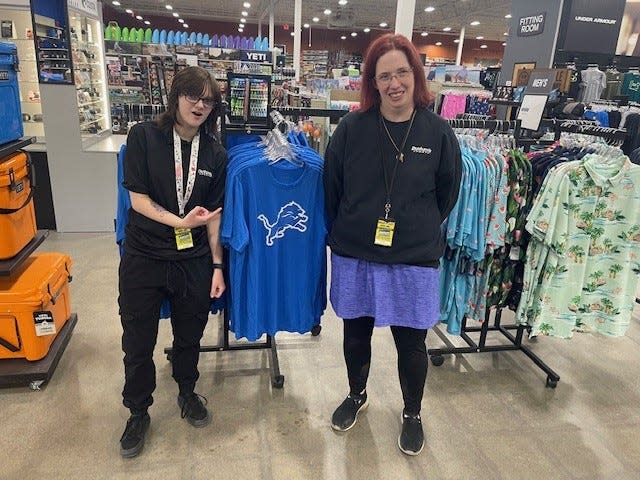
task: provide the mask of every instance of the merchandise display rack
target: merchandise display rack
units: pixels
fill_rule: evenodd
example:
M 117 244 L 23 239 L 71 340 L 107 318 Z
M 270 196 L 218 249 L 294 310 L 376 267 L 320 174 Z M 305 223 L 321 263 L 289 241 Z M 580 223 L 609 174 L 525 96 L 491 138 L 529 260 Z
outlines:
M 77 313 L 72 313 L 50 346 L 45 358 L 35 361 L 30 361 L 20 358 L 0 359 L 0 387 L 28 385 L 34 391 L 40 390 L 41 386 L 52 377 L 60 359 L 68 344 L 77 321 Z M 0 261 L 0 276 L 11 275 L 36 249 L 44 240 L 49 233 L 45 231 L 38 231 L 34 239 L 30 242 L 15 256 L 7 260 Z M 0 151 L 0 159 L 12 154 L 35 142 L 35 137 L 29 137 L 1 146 Z M 0 346 L 13 348 L 13 345 L 4 345 L 4 340 L 0 339 Z
M 521 351 L 529 358 L 547 375 L 546 386 L 550 388 L 555 388 L 560 378 L 554 371 L 526 346 L 522 342 L 525 331 L 530 331 L 530 327 L 526 325 L 502 325 L 501 320 L 502 308 L 496 308 L 493 325 L 490 325 L 491 310 L 487 310 L 485 320 L 480 327 L 468 327 L 466 315 L 462 320 L 460 337 L 467 343 L 467 347 L 454 347 L 438 328 L 434 329 L 437 335 L 447 344 L 447 348 L 440 348 L 428 349 L 428 353 L 434 366 L 441 366 L 444 362 L 443 355 L 456 354 L 465 354 L 507 351 Z M 521 128 L 519 120 L 508 121 L 496 120 L 453 119 L 448 121 L 453 128 L 470 128 L 485 129 L 494 132 L 505 132 L 513 131 L 515 140 L 518 141 Z M 502 334 L 502 338 L 508 340 L 508 344 L 486 345 L 487 337 L 489 332 L 497 332 Z M 468 333 L 480 333 L 480 337 L 477 343 L 470 337 Z M 516 330 L 515 337 L 510 331 Z

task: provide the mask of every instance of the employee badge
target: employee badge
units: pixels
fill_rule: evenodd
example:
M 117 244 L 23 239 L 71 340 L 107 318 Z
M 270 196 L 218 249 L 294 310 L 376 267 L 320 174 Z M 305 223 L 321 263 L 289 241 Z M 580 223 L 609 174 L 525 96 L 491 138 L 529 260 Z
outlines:
M 183 250 L 194 247 L 191 229 L 187 228 L 174 228 L 174 231 L 176 240 L 177 250 Z
M 390 247 L 392 246 L 393 239 L 396 222 L 390 218 L 378 218 L 377 224 L 374 244 L 379 246 Z

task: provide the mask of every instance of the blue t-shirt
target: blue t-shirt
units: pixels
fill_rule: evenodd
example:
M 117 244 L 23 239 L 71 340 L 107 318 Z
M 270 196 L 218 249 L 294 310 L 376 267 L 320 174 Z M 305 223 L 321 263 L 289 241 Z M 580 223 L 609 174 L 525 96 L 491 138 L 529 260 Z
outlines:
M 231 158 L 227 183 L 220 240 L 229 248 L 229 307 L 230 327 L 237 338 L 258 339 L 265 333 L 272 335 L 279 331 L 306 333 L 317 325 L 326 306 L 326 239 L 327 231 L 324 210 L 324 191 L 322 181 L 322 169 L 318 167 L 318 156 L 310 149 L 297 150 L 298 157 L 305 164 L 299 168 L 284 160 L 271 165 L 262 155 L 261 149 L 256 148 L 254 152 L 255 161 L 247 161 L 250 152 L 244 147 L 241 154 Z

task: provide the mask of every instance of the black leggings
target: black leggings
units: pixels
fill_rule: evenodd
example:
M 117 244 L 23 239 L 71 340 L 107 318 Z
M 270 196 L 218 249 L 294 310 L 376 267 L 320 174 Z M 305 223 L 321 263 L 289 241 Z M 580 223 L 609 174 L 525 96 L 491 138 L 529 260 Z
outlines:
M 427 330 L 417 329 L 406 327 L 392 326 L 391 329 L 398 354 L 398 371 L 404 403 L 404 413 L 414 415 L 420 413 L 424 387 L 426 379 L 428 366 L 427 350 L 425 343 Z M 351 394 L 358 394 L 365 390 L 370 368 L 371 356 L 371 338 L 374 326 L 374 319 L 370 317 L 360 317 L 360 318 L 344 320 L 344 335 L 343 348 L 348 374 Z

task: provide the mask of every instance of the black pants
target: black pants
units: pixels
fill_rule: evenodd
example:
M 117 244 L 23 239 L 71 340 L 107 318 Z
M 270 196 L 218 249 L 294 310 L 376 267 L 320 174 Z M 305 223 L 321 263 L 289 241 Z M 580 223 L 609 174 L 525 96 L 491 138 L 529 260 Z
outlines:
M 157 338 L 160 310 L 163 299 L 169 298 L 173 336 L 172 374 L 182 394 L 193 392 L 199 373 L 197 367 L 199 357 L 200 343 L 207 320 L 210 306 L 210 292 L 212 273 L 212 261 L 210 256 L 176 261 L 157 260 L 141 256 L 129 255 L 125 253 L 121 260 L 119 270 L 119 305 L 123 330 L 122 347 L 124 353 L 125 381 L 123 392 L 123 404 L 134 413 L 145 411 L 153 402 L 152 394 L 156 386 L 156 375 L 153 353 Z
M 391 329 L 394 339 L 398 355 L 398 371 L 404 403 L 404 413 L 415 415 L 420 413 L 422 397 L 426 380 L 428 365 L 427 351 L 425 343 L 427 330 L 416 329 L 405 327 L 392 326 Z M 371 356 L 371 338 L 374 326 L 374 319 L 370 317 L 360 317 L 360 318 L 344 320 L 344 335 L 343 348 L 347 369 L 351 394 L 358 394 L 365 390 L 370 368 Z

